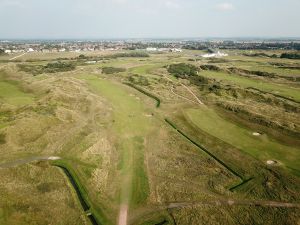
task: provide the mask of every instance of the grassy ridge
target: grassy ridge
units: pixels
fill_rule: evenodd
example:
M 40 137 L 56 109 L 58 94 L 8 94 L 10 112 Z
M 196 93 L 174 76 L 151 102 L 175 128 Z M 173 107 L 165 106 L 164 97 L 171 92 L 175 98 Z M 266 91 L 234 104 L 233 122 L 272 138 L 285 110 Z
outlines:
M 283 145 L 271 139 L 265 135 L 258 136 L 253 136 L 253 132 L 257 131 L 251 131 L 247 129 L 227 121 L 220 116 L 213 110 L 205 108 L 200 108 L 198 109 L 190 109 L 185 111 L 185 117 L 193 124 L 200 129 L 214 136 L 231 145 L 235 146 L 242 151 L 243 151 L 265 162 L 268 160 L 277 160 L 283 163 L 287 166 L 294 168 L 299 168 L 300 164 L 298 160 L 300 156 L 300 152 L 295 148 L 288 146 Z
M 243 77 L 236 75 L 231 74 L 231 75 L 222 72 L 206 71 L 201 71 L 200 76 L 213 79 L 226 81 L 240 86 L 246 88 L 251 88 L 249 87 L 255 88 L 259 90 L 265 91 L 281 96 L 285 97 L 289 99 L 293 99 L 297 101 L 300 101 L 300 89 L 287 86 L 288 85 L 281 85 L 264 81 Z

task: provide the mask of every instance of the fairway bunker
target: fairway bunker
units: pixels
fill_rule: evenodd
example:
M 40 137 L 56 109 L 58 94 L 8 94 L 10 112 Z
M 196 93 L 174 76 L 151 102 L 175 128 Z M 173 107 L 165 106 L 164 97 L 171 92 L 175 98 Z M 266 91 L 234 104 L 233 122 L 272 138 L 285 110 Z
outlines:
M 268 160 L 266 161 L 267 165 L 273 165 L 278 164 L 278 162 L 274 160 Z
M 261 136 L 261 133 L 255 132 L 253 132 L 252 135 L 255 136 Z

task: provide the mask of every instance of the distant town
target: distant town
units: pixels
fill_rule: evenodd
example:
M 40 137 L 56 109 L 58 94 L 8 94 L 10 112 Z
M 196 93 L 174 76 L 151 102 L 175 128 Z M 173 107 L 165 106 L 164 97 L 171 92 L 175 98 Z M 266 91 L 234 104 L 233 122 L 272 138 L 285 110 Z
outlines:
M 30 40 L 0 40 L 0 54 L 9 54 L 31 52 L 41 52 L 45 53 L 58 52 L 69 52 L 106 51 L 135 50 L 145 50 L 151 52 L 180 52 L 184 49 L 195 50 L 220 49 L 226 50 L 227 49 L 254 50 L 258 49 L 267 50 L 300 50 L 300 38 L 298 39 L 282 39 L 284 40 L 276 39 L 265 40 L 257 39 L 259 40 L 251 39 L 237 39 L 233 40 L 229 39 L 221 39 L 199 40 L 195 39 L 179 40 L 173 40 L 169 39 L 165 40 L 155 39 L 135 40 L 104 40 L 100 41 L 80 40 Z

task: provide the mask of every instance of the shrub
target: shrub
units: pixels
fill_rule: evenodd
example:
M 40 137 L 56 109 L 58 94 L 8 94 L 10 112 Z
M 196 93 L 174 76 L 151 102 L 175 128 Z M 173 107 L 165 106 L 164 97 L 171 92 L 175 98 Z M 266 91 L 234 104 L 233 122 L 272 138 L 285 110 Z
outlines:
M 129 77 L 129 81 L 134 84 L 144 86 L 149 86 L 150 84 L 147 78 L 143 76 L 139 76 L 139 75 L 134 74 Z
M 128 53 L 118 53 L 107 57 L 113 58 L 126 57 L 138 57 L 136 58 L 143 57 L 150 57 L 150 55 L 145 52 L 132 52 Z
M 121 68 L 109 67 L 103 67 L 102 70 L 103 73 L 108 74 L 112 74 L 116 73 L 125 72 L 126 70 L 125 68 Z
M 300 54 L 298 53 L 284 53 L 282 54 L 281 54 L 280 58 L 295 59 L 300 59 Z
M 64 72 L 74 70 L 76 68 L 74 64 L 73 63 L 69 63 L 63 62 L 57 61 L 59 62 L 49 63 L 43 68 L 44 71 L 43 72 L 53 73 L 60 72 Z
M 4 133 L 0 133 L 0 145 L 3 144 L 7 143 L 6 142 L 6 138 L 5 140 L 6 136 Z
M 206 64 L 208 65 L 202 65 L 199 67 L 203 70 L 216 71 L 221 71 L 222 69 L 217 66 L 213 65 Z
M 196 66 L 189 64 L 184 63 L 180 63 L 178 64 L 173 64 L 168 67 L 168 72 L 178 78 L 185 78 L 191 76 L 196 76 L 198 72 L 198 68 Z
M 49 63 L 46 65 L 45 66 L 41 65 L 30 65 L 18 64 L 18 66 L 19 70 L 30 73 L 34 75 L 36 75 L 44 73 L 51 73 L 73 71 L 76 67 L 73 63 L 63 62 L 58 61 L 58 62 Z

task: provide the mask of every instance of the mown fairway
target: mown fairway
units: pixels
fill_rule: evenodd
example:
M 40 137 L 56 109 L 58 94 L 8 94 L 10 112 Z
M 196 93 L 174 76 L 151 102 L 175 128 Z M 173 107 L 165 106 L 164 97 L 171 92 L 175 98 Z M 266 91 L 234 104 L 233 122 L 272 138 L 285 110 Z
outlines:
M 112 82 L 93 76 L 83 75 L 82 79 L 86 80 L 90 86 L 92 91 L 106 98 L 113 109 L 113 118 L 112 131 L 117 138 L 117 150 L 120 155 L 118 166 L 120 173 L 120 203 L 123 204 L 133 205 L 144 202 L 146 200 L 149 193 L 149 189 L 147 175 L 144 166 L 144 146 L 145 138 L 150 131 L 154 128 L 154 123 L 152 119 L 147 117 L 145 108 L 139 99 L 131 93 L 131 95 L 124 89 L 128 89 L 126 86 L 112 83 Z

